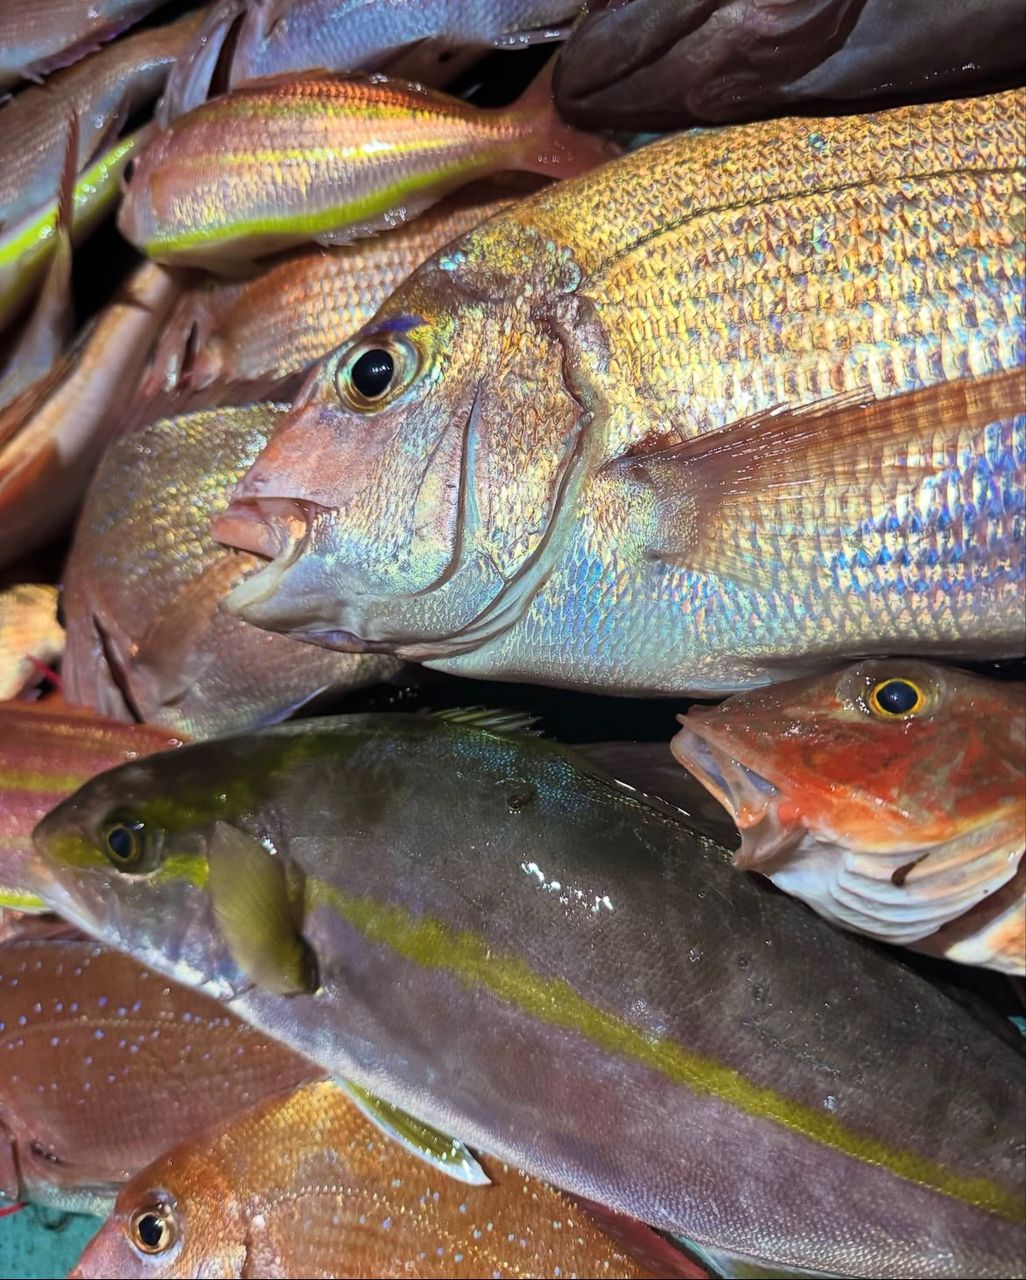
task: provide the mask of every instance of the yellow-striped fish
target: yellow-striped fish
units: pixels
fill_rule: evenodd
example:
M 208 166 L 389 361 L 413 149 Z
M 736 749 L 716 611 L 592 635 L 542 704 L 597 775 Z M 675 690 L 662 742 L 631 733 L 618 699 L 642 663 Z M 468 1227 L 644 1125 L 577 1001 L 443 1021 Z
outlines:
M 615 154 L 612 143 L 571 129 L 554 114 L 548 74 L 544 74 L 511 109 L 486 110 L 408 83 L 384 79 L 311 76 L 257 82 L 199 107 L 176 121 L 139 156 L 117 219 L 122 233 L 142 251 L 162 263 L 196 263 L 209 267 L 249 260 L 298 243 L 340 244 L 410 220 L 448 192 L 503 169 L 519 169 L 560 177 L 575 176 Z
M 632 790 L 603 780 L 554 742 L 415 715 L 368 715 L 302 722 L 162 753 L 95 778 L 37 828 L 32 884 L 69 921 L 175 977 L 231 1001 L 232 1010 L 342 1077 L 463 1142 L 578 1195 L 745 1261 L 841 1276 L 1026 1276 L 1026 1077 L 1020 1052 L 898 960 L 733 870 L 726 852 Z

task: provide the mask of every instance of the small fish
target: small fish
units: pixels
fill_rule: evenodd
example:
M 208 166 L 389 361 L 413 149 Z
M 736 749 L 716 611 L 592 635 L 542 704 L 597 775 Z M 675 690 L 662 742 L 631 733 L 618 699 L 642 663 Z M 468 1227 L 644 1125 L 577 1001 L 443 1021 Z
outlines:
M 74 114 L 79 122 L 74 165 L 76 176 L 116 142 L 123 123 L 159 95 L 177 55 L 197 26 L 197 15 L 190 15 L 171 25 L 140 31 L 101 50 L 47 79 L 45 85 L 26 88 L 0 109 L 0 231 L 51 200 L 61 179 L 68 116 Z
M 401 285 L 363 329 L 326 359 L 241 484 L 215 535 L 272 562 L 234 591 L 228 604 L 249 622 L 344 651 L 384 651 L 455 674 L 627 694 L 719 694 L 769 683 L 864 655 L 908 652 L 974 660 L 1022 655 L 1026 567 L 1026 201 L 1026 91 L 833 119 L 796 118 L 666 137 L 574 181 L 538 190 L 444 249 Z
M 95 49 L 159 6 L 162 0 L 96 0 L 86 5 L 80 0 L 4 0 L 0 10 L 0 91 L 10 88 L 23 79 L 38 79 L 59 68 L 67 66 Z
M 38 703 L 22 701 L 0 703 L 0 907 L 41 913 L 45 904 L 23 887 L 22 864 L 31 851 L 31 834 L 36 824 L 48 811 L 90 777 L 124 761 L 181 745 L 181 738 L 150 726 L 120 724 L 83 710 L 61 706 L 58 710 L 50 698 Z
M 0 566 L 42 545 L 63 528 L 75 512 L 104 446 L 120 425 L 119 410 L 142 371 L 151 342 L 176 297 L 177 283 L 161 267 L 147 263 L 137 269 L 111 304 L 97 318 L 62 361 L 0 412 Z
M 734 696 L 716 707 L 692 708 L 671 744 L 673 755 L 728 809 L 743 837 L 734 865 L 759 871 L 837 924 L 887 941 L 937 950 L 938 931 L 961 919 L 960 929 L 943 932 L 948 957 L 1020 974 L 1026 973 L 1026 896 L 1011 886 L 1013 919 L 1003 917 L 997 951 L 987 949 L 995 939 L 992 898 L 1014 881 L 1026 847 L 1026 685 L 992 680 L 921 662 L 886 659 Z
M 446 1179 L 381 1136 L 344 1091 L 324 1081 L 254 1106 L 229 1123 L 221 1123 L 158 1159 L 123 1188 L 109 1220 L 85 1249 L 72 1277 L 161 1277 L 215 1275 L 398 1277 L 562 1276 L 640 1277 L 652 1274 L 628 1257 L 565 1195 L 501 1162 L 488 1162 L 491 1186 L 471 1189 Z
M 50 199 L 0 231 L 0 331 L 25 304 L 47 267 L 60 241 L 60 195 L 56 192 Z M 126 166 L 153 131 L 150 124 L 117 141 L 90 164 L 75 180 L 72 196 L 71 239 L 76 244 L 87 237 L 115 207 Z
M 471 1147 L 617 1212 L 753 1264 L 848 1276 L 1026 1276 L 1026 1075 L 1021 1052 L 884 950 L 832 927 L 795 901 L 733 871 L 726 850 L 696 834 L 672 812 L 594 773 L 567 748 L 525 733 L 496 732 L 479 711 L 470 718 L 385 714 L 313 720 L 187 746 L 97 777 L 40 823 L 29 885 L 68 921 L 170 975 L 230 1002 L 233 1012 L 343 1078 Z
M 204 104 L 171 124 L 139 157 L 118 216 L 118 226 L 126 238 L 154 260 L 218 269 L 301 243 L 342 244 L 413 219 L 448 192 L 507 168 L 568 178 L 610 158 L 618 150 L 607 141 L 569 129 L 553 112 L 548 72 L 544 73 L 512 108 L 485 110 L 415 85 L 377 78 L 315 76 L 260 82 Z
M 938 3 L 928 0 L 792 0 L 634 0 L 631 4 L 591 14 L 569 38 L 556 73 L 556 101 L 567 118 L 589 128 L 664 130 L 695 124 L 746 120 L 829 103 L 843 109 L 878 98 L 888 102 L 907 97 L 959 96 L 1009 83 L 1024 72 L 1022 0 L 990 0 L 974 5 Z
M 381 70 L 391 56 L 420 42 L 430 42 L 447 55 L 467 46 L 524 47 L 561 38 L 581 7 L 581 0 L 395 0 L 383 5 L 362 0 L 220 0 L 210 8 L 203 25 L 170 80 L 166 105 L 169 119 L 205 102 L 220 62 L 227 62 L 227 88 L 256 79 L 312 70 L 343 71 Z
M 387 296 L 417 266 L 441 246 L 502 209 L 509 201 L 469 199 L 461 193 L 409 224 L 380 237 L 331 250 L 313 249 L 276 261 L 249 282 L 203 282 L 186 290 L 162 334 L 141 390 L 145 395 L 184 387 L 200 389 L 217 383 L 283 378 L 316 362 L 368 320 Z
M 0 591 L 0 701 L 14 698 L 40 678 L 42 670 L 59 659 L 64 651 L 64 631 L 57 619 L 57 589 L 49 585 L 19 584 Z
M 0 1147 L 13 1147 L 13 1169 L 0 1176 L 0 1195 L 12 1200 L 28 1199 L 68 1210 L 106 1212 L 122 1184 L 170 1147 L 280 1091 L 319 1077 L 318 1068 L 246 1026 L 213 1000 L 168 981 L 117 952 L 80 938 L 13 939 L 0 944 Z
M 235 483 L 268 438 L 285 407 L 274 403 L 195 412 L 126 430 L 108 446 L 82 508 L 64 578 L 64 604 L 68 641 L 62 673 L 68 698 L 120 718 L 138 718 L 193 737 L 274 722 L 320 694 L 370 684 L 393 673 L 398 664 L 387 655 L 337 655 L 253 628 L 223 610 L 224 595 L 259 563 L 251 556 L 230 551 L 214 542 L 209 532 L 210 516 L 224 507 Z

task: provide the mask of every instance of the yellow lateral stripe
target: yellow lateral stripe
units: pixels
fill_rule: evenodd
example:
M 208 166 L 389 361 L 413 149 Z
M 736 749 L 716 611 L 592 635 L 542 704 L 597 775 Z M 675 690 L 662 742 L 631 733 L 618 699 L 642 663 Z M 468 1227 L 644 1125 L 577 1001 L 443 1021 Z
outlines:
M 42 771 L 25 771 L 14 769 L 0 769 L 0 791 L 10 792 L 15 791 L 34 793 L 59 793 L 66 795 L 82 786 L 90 775 L 88 772 L 71 774 L 55 774 Z
M 127 160 L 139 142 L 139 135 L 132 135 L 121 141 L 85 171 L 76 181 L 74 188 L 72 226 L 86 213 L 99 210 L 104 203 L 111 203 L 117 196 L 121 173 Z M 14 264 L 25 254 L 37 249 L 54 235 L 57 218 L 56 201 L 50 201 L 44 208 L 22 225 L 22 229 L 0 238 L 0 267 Z
M 269 234 L 300 234 L 312 236 L 322 232 L 342 230 L 347 226 L 385 212 L 411 195 L 429 192 L 435 184 L 465 173 L 470 175 L 483 166 L 485 161 L 478 158 L 470 162 L 462 159 L 429 174 L 410 177 L 335 206 L 298 217 L 293 214 L 272 215 L 236 220 L 223 226 L 198 227 L 178 233 L 167 233 L 156 236 L 140 246 L 149 255 L 166 252 L 172 253 L 197 247 L 214 246 L 226 240 Z
M 746 1079 L 739 1071 L 709 1058 L 689 1052 L 676 1043 L 651 1037 L 585 1000 L 566 981 L 541 977 L 517 957 L 496 953 L 475 933 L 454 931 L 435 917 L 415 917 L 403 908 L 350 894 L 318 880 L 307 883 L 311 902 L 329 907 L 373 942 L 380 943 L 422 967 L 454 973 L 468 988 L 480 987 L 536 1019 L 577 1032 L 604 1049 L 646 1065 L 674 1083 L 722 1100 L 740 1111 L 781 1125 L 818 1144 L 1018 1224 L 1026 1214 L 1026 1200 L 1006 1191 L 987 1178 L 964 1177 L 921 1155 L 892 1149 L 876 1139 L 851 1132 L 836 1119 Z

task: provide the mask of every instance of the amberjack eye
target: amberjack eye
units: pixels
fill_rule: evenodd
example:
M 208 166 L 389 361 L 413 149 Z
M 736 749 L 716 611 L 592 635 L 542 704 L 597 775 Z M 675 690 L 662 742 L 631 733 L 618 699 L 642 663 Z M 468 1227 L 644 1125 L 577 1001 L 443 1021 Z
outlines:
M 378 335 L 355 345 L 340 364 L 336 377 L 336 387 L 341 400 L 350 409 L 365 412 L 376 410 L 408 386 L 419 370 L 419 356 L 412 344 L 403 338 L 391 335 Z
M 103 837 L 107 854 L 111 862 L 120 870 L 130 870 L 138 867 L 142 860 L 145 848 L 143 839 L 145 824 L 140 820 L 130 818 L 114 819 L 104 828 Z
M 165 1201 L 156 1199 L 133 1212 L 128 1225 L 129 1236 L 134 1246 L 143 1253 L 152 1255 L 166 1252 L 174 1243 L 176 1238 L 176 1223 L 173 1208 Z
M 926 695 L 919 685 L 906 678 L 892 678 L 878 683 L 871 689 L 868 698 L 868 705 L 875 714 L 890 719 L 899 719 L 908 718 L 923 710 L 926 704 Z

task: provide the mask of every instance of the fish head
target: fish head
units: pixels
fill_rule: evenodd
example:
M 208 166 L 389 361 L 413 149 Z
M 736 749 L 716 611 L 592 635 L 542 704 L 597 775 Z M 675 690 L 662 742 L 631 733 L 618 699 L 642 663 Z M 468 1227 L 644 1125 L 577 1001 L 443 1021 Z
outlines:
M 159 1159 L 123 1186 L 110 1216 L 86 1247 L 70 1277 L 96 1277 L 111 1276 L 148 1278 L 167 1277 L 240 1277 L 246 1274 L 246 1225 L 237 1188 L 218 1160 L 193 1143 L 187 1150 Z
M 317 367 L 296 404 L 237 488 L 231 506 L 213 526 L 216 538 L 271 561 L 232 591 L 227 606 L 252 623 L 332 648 L 358 652 L 383 649 L 416 660 L 469 651 L 514 623 L 550 570 L 561 530 L 572 520 L 572 493 L 581 476 L 583 413 L 567 386 L 563 370 L 566 346 L 559 307 L 575 305 L 568 293 L 580 272 L 552 244 L 536 243 L 530 234 L 495 241 L 486 223 L 424 265 L 388 300 L 366 327 Z
M 46 815 L 33 831 L 34 855 L 25 865 L 23 880 L 66 920 L 91 935 L 184 984 L 227 1002 L 250 984 L 223 939 L 207 887 L 209 842 L 217 823 L 225 818 L 243 827 L 247 821 L 241 810 L 252 810 L 258 802 L 253 789 L 233 767 L 242 763 L 233 757 L 222 776 L 207 753 L 192 751 L 177 770 L 170 762 L 179 751 L 161 752 L 97 775 Z
M 1026 734 L 1026 686 L 994 681 L 922 661 L 890 659 L 861 662 L 842 670 L 745 692 L 714 707 L 691 709 L 670 746 L 676 758 L 722 802 L 743 834 L 737 865 L 763 868 L 800 842 L 806 831 L 834 847 L 884 853 L 929 849 L 976 838 L 984 827 L 1006 826 L 1021 816 Z

